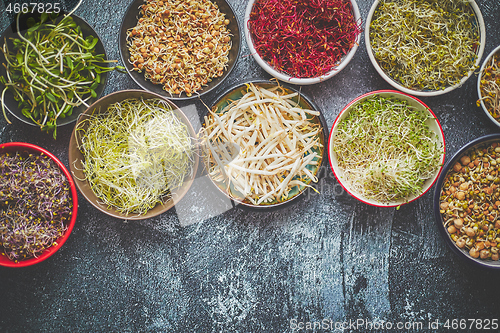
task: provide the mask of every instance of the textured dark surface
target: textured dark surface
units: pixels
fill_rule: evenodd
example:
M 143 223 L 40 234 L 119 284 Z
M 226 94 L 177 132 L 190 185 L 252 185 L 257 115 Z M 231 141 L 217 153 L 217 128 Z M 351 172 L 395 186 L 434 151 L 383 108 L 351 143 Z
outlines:
M 330 169 L 325 169 L 318 185 L 321 194 L 312 194 L 287 209 L 273 212 L 251 212 L 232 207 L 204 177 L 198 178 L 190 192 L 176 208 L 155 218 L 137 222 L 128 222 L 111 218 L 96 210 L 81 197 L 78 218 L 72 235 L 58 253 L 38 265 L 20 269 L 0 268 L 0 332 L 292 332 L 296 322 L 346 322 L 358 320 L 423 323 L 423 329 L 397 331 L 457 331 L 444 329 L 430 330 L 427 323 L 456 318 L 500 319 L 500 274 L 470 266 L 457 258 L 440 237 L 432 215 L 432 190 L 418 200 L 400 208 L 376 208 L 360 203 L 341 190 Z M 475 138 L 498 130 L 475 104 L 477 76 L 473 75 L 461 88 L 443 96 L 421 99 L 435 112 L 443 127 L 447 146 L 447 160 L 464 144 Z M 352 62 L 340 73 L 328 81 L 301 89 L 320 107 L 330 127 L 339 112 L 350 100 L 368 91 L 391 88 L 375 71 L 368 58 L 363 38 Z M 109 58 L 118 59 L 118 28 L 129 2 L 110 0 L 97 3 L 85 1 L 76 13 L 92 24 L 103 40 Z M 72 125 L 58 129 L 58 140 L 16 120 L 10 125 L 0 116 L 0 142 L 23 141 L 39 145 L 54 153 L 68 167 L 67 149 Z M 234 70 L 223 85 L 202 98 L 209 105 L 227 86 L 249 78 L 269 78 L 248 53 L 248 47 L 243 40 L 241 57 Z M 487 26 L 485 56 L 500 43 L 500 2 L 496 0 L 477 0 Z M 125 74 L 112 73 L 105 93 L 138 86 Z M 177 103 L 196 122 L 204 107 L 199 100 Z M 230 0 L 242 23 L 246 4 L 245 0 Z M 4 13 L 7 1 L 0 3 L 0 29 L 9 25 L 10 16 Z M 358 0 L 361 14 L 365 20 L 372 1 Z M 342 331 L 329 329 L 303 330 L 311 332 Z M 76 2 L 67 1 L 65 7 Z

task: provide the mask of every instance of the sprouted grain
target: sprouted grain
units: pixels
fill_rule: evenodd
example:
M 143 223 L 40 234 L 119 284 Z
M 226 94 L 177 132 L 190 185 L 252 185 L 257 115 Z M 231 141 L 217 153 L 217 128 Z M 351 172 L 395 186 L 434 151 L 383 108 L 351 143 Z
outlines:
M 208 0 L 166 0 L 162 1 L 152 0 L 144 3 L 140 8 L 140 17 L 136 26 L 127 32 L 127 43 L 130 54 L 129 62 L 133 65 L 133 71 L 144 72 L 145 79 L 157 84 L 161 84 L 164 90 L 174 96 L 184 93 L 189 96 L 201 90 L 214 79 L 222 76 L 227 67 L 229 60 L 229 52 L 232 46 L 231 33 L 227 27 L 230 22 L 218 8 L 216 4 Z
M 453 166 L 446 176 L 441 190 L 440 203 L 440 212 L 442 216 L 444 225 L 453 241 L 460 248 L 468 251 L 471 257 L 480 259 L 498 261 L 500 248 L 500 144 L 493 142 L 470 150 L 463 155 Z
M 500 121 L 500 52 L 498 52 L 493 55 L 484 68 L 481 76 L 480 87 L 481 98 L 477 102 L 478 106 L 480 106 L 480 102 L 483 102 L 488 112 L 498 121 Z

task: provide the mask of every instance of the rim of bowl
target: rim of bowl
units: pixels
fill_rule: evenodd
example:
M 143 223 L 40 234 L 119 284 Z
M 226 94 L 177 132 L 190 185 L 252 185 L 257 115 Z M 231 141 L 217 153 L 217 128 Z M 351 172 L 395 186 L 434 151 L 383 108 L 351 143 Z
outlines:
M 222 77 L 214 78 L 208 84 L 209 86 L 211 82 L 217 82 L 211 87 L 202 87 L 202 90 L 189 97 L 183 91 L 180 97 L 177 95 L 172 95 L 164 90 L 163 91 L 162 85 L 154 84 L 144 78 L 144 73 L 139 73 L 135 71 L 132 71 L 132 67 L 128 61 L 129 54 L 126 37 L 126 18 L 132 10 L 137 10 L 140 4 L 147 2 L 145 0 L 134 0 L 128 7 L 123 15 L 121 25 L 118 34 L 118 45 L 120 56 L 127 73 L 132 80 L 143 90 L 157 94 L 169 99 L 178 101 L 194 99 L 213 91 L 213 90 L 221 85 L 231 73 L 235 67 L 240 57 L 242 45 L 241 36 L 241 28 L 240 21 L 232 5 L 226 0 L 210 0 L 213 2 L 220 8 L 220 2 L 225 3 L 231 12 L 223 14 L 234 17 L 238 32 L 231 32 L 232 41 L 237 38 L 237 43 L 233 43 L 232 48 L 237 48 L 233 63 L 228 68 L 224 73 Z
M 20 261 L 16 263 L 5 257 L 5 255 L 1 255 L 2 258 L 6 258 L 9 262 L 0 261 L 0 266 L 11 267 L 24 267 L 33 265 L 43 261 L 50 257 L 61 248 L 69 237 L 74 227 L 76 221 L 78 208 L 78 201 L 76 187 L 69 171 L 60 160 L 51 153 L 45 149 L 33 144 L 22 142 L 11 142 L 0 144 L 0 153 L 6 149 L 10 152 L 13 151 L 31 151 L 44 154 L 53 160 L 63 173 L 69 183 L 73 206 L 71 218 L 67 225 L 67 229 L 63 236 L 58 239 L 57 245 L 49 247 L 42 253 L 38 257 Z
M 419 99 L 413 96 L 400 91 L 392 90 L 377 90 L 363 94 L 350 101 L 340 112 L 333 124 L 330 133 L 328 141 L 328 154 L 330 166 L 333 173 L 338 182 L 343 188 L 347 192 L 356 199 L 366 204 L 377 207 L 398 207 L 409 203 L 418 199 L 428 192 L 433 187 L 442 171 L 446 153 L 446 147 L 444 133 L 441 124 L 432 110 L 423 102 Z M 440 166 L 438 171 L 428 188 L 414 198 L 410 200 L 399 203 L 389 203 L 385 204 L 377 202 L 371 202 L 362 196 L 354 192 L 349 188 L 347 186 L 341 178 L 334 170 L 332 159 L 333 159 L 331 147 L 331 142 L 333 138 L 334 131 L 344 113 L 351 108 L 354 104 L 367 97 L 387 93 L 387 94 L 398 95 L 403 99 L 411 99 L 419 104 L 432 115 L 439 129 L 439 133 L 435 133 L 442 142 L 443 148 L 442 146 L 443 151 Z
M 104 60 L 108 60 L 108 58 L 104 44 L 102 39 L 93 26 L 88 23 L 85 19 L 73 13 L 70 16 L 80 21 L 87 26 L 84 28 L 90 30 L 91 34 L 99 40 L 96 45 L 96 49 L 100 45 L 102 48 L 102 53 L 104 56 Z M 82 114 L 86 109 L 85 103 L 74 109 L 72 115 L 63 119 L 58 119 L 57 123 L 57 127 L 62 126 L 76 122 L 80 114 Z M 108 82 L 110 72 L 103 72 L 101 75 L 101 82 L 96 90 L 97 95 L 95 98 L 91 98 L 90 101 L 97 101 L 103 94 Z M 18 114 L 6 104 L 4 104 L 5 108 L 9 111 L 10 114 L 23 123 L 37 127 L 40 126 L 23 116 L 21 112 Z M 3 41 L 3 37 L 8 33 L 16 34 L 11 28 L 15 21 L 14 21 L 4 30 L 0 37 Z M 0 53 L 0 59 L 5 59 L 3 53 Z M 66 15 L 62 9 L 59 16 Z M 23 15 L 33 15 L 33 13 L 26 13 Z M 5 68 L 2 67 L 1 72 L 5 72 Z M 11 94 L 8 90 L 5 92 Z M 13 97 L 9 97 L 14 101 Z M 90 34 L 84 34 L 85 36 Z M 78 22 L 77 24 L 81 26 Z
M 441 235 L 444 240 L 449 246 L 454 253 L 467 262 L 484 268 L 500 269 L 500 261 L 496 261 L 497 264 L 493 264 L 495 261 L 477 259 L 473 258 L 464 250 L 459 249 L 451 239 L 443 223 L 442 217 L 440 213 L 440 194 L 444 180 L 449 171 L 452 167 L 454 163 L 458 161 L 461 156 L 469 150 L 477 146 L 491 142 L 500 142 L 500 132 L 479 137 L 469 142 L 460 148 L 446 164 L 443 169 L 443 171 L 438 178 L 434 192 L 433 201 L 434 219 Z
M 228 94 L 239 88 L 244 88 L 246 84 L 252 83 L 257 84 L 267 84 L 275 86 L 279 85 L 284 87 L 287 89 L 300 93 L 301 99 L 303 99 L 310 105 L 312 109 L 319 112 L 318 120 L 322 127 L 323 145 L 323 153 L 321 157 L 321 162 L 316 173 L 317 177 L 320 173 L 322 168 L 326 167 L 327 147 L 326 141 L 328 137 L 328 130 L 327 123 L 322 111 L 317 106 L 310 98 L 306 96 L 293 86 L 289 84 L 279 83 L 268 80 L 260 79 L 248 79 L 234 84 L 224 90 L 224 92 L 214 99 L 211 104 L 210 111 L 216 105 L 226 98 Z M 303 198 L 305 193 L 311 189 L 308 187 L 304 188 L 302 191 L 293 197 L 285 201 L 270 205 L 255 205 L 238 199 L 233 197 L 216 184 L 214 180 L 207 173 L 207 176 L 215 187 L 239 207 L 250 210 L 266 210 L 271 211 L 283 208 Z M 203 113 L 202 118 L 209 113 L 208 109 Z M 206 164 L 203 158 L 203 165 L 206 174 Z
M 500 54 L 500 45 L 499 45 L 489 53 L 485 60 L 483 62 L 479 72 L 477 83 L 477 88 L 478 98 L 480 99 L 482 98 L 481 89 L 481 80 L 484 69 L 486 65 L 495 54 Z M 483 110 L 490 119 L 494 124 L 500 127 L 500 122 L 493 117 L 487 109 L 483 101 L 484 100 L 480 100 L 480 104 Z
M 375 69 L 384 80 L 395 88 L 407 94 L 424 97 L 428 97 L 442 95 L 462 86 L 472 75 L 481 62 L 482 55 L 483 55 L 486 42 L 486 29 L 483 17 L 481 12 L 474 0 L 468 0 L 475 14 L 479 27 L 480 40 L 479 38 L 479 48 L 477 52 L 477 58 L 475 63 L 475 67 L 470 70 L 466 76 L 462 77 L 459 83 L 441 90 L 431 90 L 425 91 L 409 89 L 401 85 L 385 73 L 379 65 L 373 54 L 370 41 L 370 26 L 374 12 L 381 0 L 375 0 L 371 7 L 366 20 L 364 32 L 367 52 L 370 60 Z
M 169 210 L 179 202 L 189 190 L 196 176 L 199 165 L 198 142 L 196 138 L 196 133 L 189 119 L 183 111 L 179 107 L 166 97 L 149 91 L 137 89 L 128 89 L 126 90 L 116 91 L 101 98 L 90 106 L 82 115 L 78 120 L 71 135 L 68 150 L 70 169 L 75 181 L 76 186 L 80 192 L 89 203 L 97 209 L 109 216 L 126 220 L 143 220 L 157 216 Z M 115 102 L 107 102 L 107 100 L 111 100 L 122 95 L 124 96 L 118 100 L 124 100 L 130 98 L 138 98 L 130 95 L 137 95 L 147 99 L 158 98 L 168 103 L 172 108 L 172 110 L 177 111 L 182 121 L 187 127 L 195 148 L 193 172 L 191 176 L 185 180 L 181 187 L 176 190 L 173 195 L 159 203 L 155 207 L 140 215 L 134 214 L 126 214 L 118 212 L 114 206 L 109 209 L 107 205 L 100 203 L 100 200 L 94 192 L 88 185 L 87 180 L 82 180 L 75 176 L 75 171 L 79 172 L 75 164 L 76 162 L 80 163 L 80 156 L 82 156 L 76 145 L 76 129 L 83 117 L 96 108 L 98 104 L 102 104 L 106 107 Z
M 290 76 L 273 68 L 264 60 L 260 56 L 254 47 L 250 32 L 248 28 L 248 22 L 250 18 L 250 13 L 256 0 L 249 0 L 246 9 L 244 20 L 244 30 L 245 38 L 251 54 L 258 64 L 269 74 L 284 82 L 296 85 L 310 85 L 322 82 L 331 78 L 337 74 L 348 65 L 354 56 L 359 46 L 362 33 L 359 33 L 356 38 L 354 45 L 345 56 L 341 58 L 341 60 L 336 67 L 326 74 L 313 78 L 298 78 Z M 354 20 L 362 25 L 362 18 L 357 4 L 355 0 L 349 0 L 352 5 Z

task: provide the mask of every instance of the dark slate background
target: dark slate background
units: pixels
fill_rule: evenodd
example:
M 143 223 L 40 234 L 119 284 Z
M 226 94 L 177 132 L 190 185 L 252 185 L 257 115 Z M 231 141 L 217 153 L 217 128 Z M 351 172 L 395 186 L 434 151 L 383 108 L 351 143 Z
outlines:
M 470 266 L 454 255 L 438 233 L 432 213 L 432 190 L 418 200 L 400 208 L 375 208 L 359 202 L 343 192 L 329 168 L 324 170 L 318 186 L 321 194 L 310 194 L 289 208 L 272 212 L 251 212 L 236 208 L 216 191 L 205 177 L 198 178 L 190 192 L 177 207 L 155 218 L 133 222 L 111 218 L 95 209 L 80 196 L 78 218 L 72 235 L 58 253 L 36 266 L 15 269 L 0 267 L 0 332 L 293 332 L 297 322 L 344 322 L 355 321 L 423 323 L 424 329 L 398 331 L 449 331 L 442 326 L 437 330 L 428 330 L 428 323 L 456 318 L 500 319 L 500 274 Z M 437 114 L 446 136 L 447 160 L 463 145 L 476 137 L 499 131 L 475 104 L 477 76 L 473 75 L 461 88 L 442 96 L 422 99 Z M 376 72 L 369 61 L 363 37 L 360 47 L 348 67 L 329 81 L 301 88 L 320 108 L 330 127 L 342 108 L 354 97 L 373 90 L 391 88 Z M 129 1 L 112 0 L 93 2 L 86 0 L 76 13 L 91 23 L 103 39 L 109 58 L 118 59 L 118 30 Z M 58 140 L 16 120 L 10 125 L 0 116 L 0 142 L 23 141 L 39 145 L 54 153 L 68 167 L 67 151 L 72 125 L 58 129 Z M 270 78 L 253 60 L 244 41 L 241 56 L 235 69 L 221 87 L 201 99 L 208 104 L 232 84 L 251 78 Z M 496 0 L 477 0 L 487 27 L 485 56 L 500 43 L 500 2 Z M 105 93 L 139 87 L 125 74 L 112 72 Z M 178 103 L 196 124 L 204 104 L 196 100 Z M 240 20 L 241 29 L 247 0 L 230 0 Z M 12 17 L 5 13 L 8 0 L 0 3 L 0 29 L 5 29 Z M 364 21 L 373 1 L 357 0 Z M 77 1 L 62 1 L 64 8 L 71 9 Z M 311 332 L 343 331 L 329 329 L 301 330 Z

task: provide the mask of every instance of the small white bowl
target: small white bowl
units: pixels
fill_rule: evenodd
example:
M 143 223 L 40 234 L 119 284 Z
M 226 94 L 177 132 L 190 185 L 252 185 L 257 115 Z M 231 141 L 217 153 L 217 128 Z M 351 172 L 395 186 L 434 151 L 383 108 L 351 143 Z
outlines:
M 486 65 L 492 58 L 496 53 L 500 53 L 500 45 L 499 45 L 488 55 L 481 66 L 477 82 L 477 90 L 479 99 L 483 97 L 481 93 L 481 81 L 484 69 L 485 69 Z M 481 99 L 480 103 L 483 110 L 486 114 L 492 121 L 495 124 L 500 127 L 500 122 L 493 117 L 487 109 L 483 101 Z
M 376 70 L 384 80 L 397 89 L 411 95 L 428 97 L 441 95 L 449 92 L 459 87 L 466 82 L 469 77 L 474 73 L 475 68 L 471 69 L 466 76 L 461 79 L 459 83 L 441 90 L 418 90 L 410 89 L 401 85 L 385 73 L 376 60 L 371 47 L 370 38 L 370 27 L 373 15 L 380 1 L 381 0 L 375 0 L 368 14 L 364 31 L 365 35 L 365 42 L 369 58 Z M 479 65 L 484 51 L 485 42 L 486 38 L 485 25 L 481 12 L 474 0 L 468 0 L 476 16 L 477 21 L 479 25 L 480 41 L 479 49 L 477 50 L 476 69 Z
M 346 105 L 342 111 L 340 112 L 333 125 L 330 134 L 328 148 L 329 160 L 331 168 L 336 178 L 342 187 L 351 195 L 360 201 L 373 206 L 382 207 L 397 207 L 415 200 L 422 196 L 433 186 L 441 172 L 445 157 L 445 141 L 443 131 L 440 124 L 435 115 L 428 106 L 418 99 L 404 93 L 392 90 L 380 90 L 367 93 L 356 98 Z M 430 117 L 426 122 L 430 130 L 437 135 L 436 141 L 442 146 L 442 154 L 440 166 L 431 177 L 424 182 L 421 192 L 414 194 L 409 197 L 389 202 L 383 202 L 372 199 L 352 189 L 348 182 L 345 179 L 343 170 L 338 165 L 337 155 L 333 150 L 333 140 L 335 135 L 338 131 L 338 127 L 341 121 L 346 118 L 355 105 L 368 99 L 376 95 L 383 97 L 393 97 L 402 100 L 407 101 L 410 106 L 426 111 Z
M 361 36 L 361 33 L 357 35 L 354 45 L 351 49 L 341 60 L 337 67 L 336 67 L 331 71 L 321 76 L 312 78 L 299 78 L 290 76 L 280 71 L 278 71 L 272 67 L 264 60 L 260 56 L 255 49 L 253 43 L 250 32 L 248 28 L 248 23 L 255 0 L 249 0 L 246 9 L 244 21 L 244 31 L 246 40 L 251 53 L 259 65 L 268 73 L 274 77 L 284 82 L 296 85 L 312 85 L 326 80 L 338 74 L 341 70 L 345 68 L 354 56 L 359 45 Z M 361 22 L 361 15 L 357 4 L 355 0 L 350 0 L 352 6 L 354 18 L 356 22 Z

